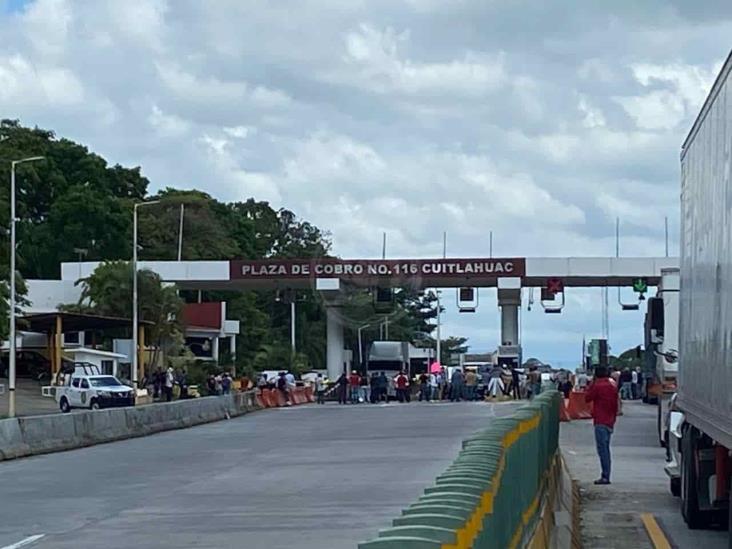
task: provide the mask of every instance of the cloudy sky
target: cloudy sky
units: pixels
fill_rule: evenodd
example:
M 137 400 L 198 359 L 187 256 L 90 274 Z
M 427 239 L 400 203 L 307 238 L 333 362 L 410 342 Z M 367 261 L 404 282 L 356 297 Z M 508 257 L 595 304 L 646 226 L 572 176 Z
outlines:
M 274 1 L 232 0 L 0 0 L 0 115 L 47 128 L 85 144 L 113 162 L 141 166 L 155 188 L 170 186 L 202 189 L 225 201 L 253 196 L 290 209 L 332 233 L 335 252 L 344 257 L 380 257 L 382 231 L 387 232 L 389 257 L 430 257 L 442 254 L 442 231 L 448 231 L 448 256 L 480 256 L 488 254 L 488 232 L 493 230 L 495 256 L 614 255 L 614 218 L 621 217 L 622 255 L 664 255 L 664 216 L 670 217 L 672 253 L 677 249 L 679 147 L 731 45 L 732 5 L 728 0 L 620 0 L 610 3 L 599 0 L 286 0 Z M 583 334 L 598 336 L 601 327 L 600 290 L 569 292 L 566 314 L 548 317 L 535 310 L 522 315 L 525 354 L 568 363 L 577 358 Z M 497 342 L 498 313 L 493 296 L 486 290 L 478 315 L 457 315 L 453 296 L 447 295 L 446 333 L 469 336 L 474 350 L 490 349 Z M 613 349 L 620 350 L 641 342 L 641 316 L 614 308 L 609 322 Z

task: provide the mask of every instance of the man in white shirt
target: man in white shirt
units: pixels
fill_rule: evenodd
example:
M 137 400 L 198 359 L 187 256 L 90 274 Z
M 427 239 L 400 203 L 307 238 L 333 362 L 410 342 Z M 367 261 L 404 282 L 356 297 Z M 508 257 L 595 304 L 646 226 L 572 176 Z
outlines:
M 633 400 L 638 399 L 639 395 L 639 375 L 637 370 L 633 369 L 631 373 L 632 378 L 631 391 L 631 395 Z

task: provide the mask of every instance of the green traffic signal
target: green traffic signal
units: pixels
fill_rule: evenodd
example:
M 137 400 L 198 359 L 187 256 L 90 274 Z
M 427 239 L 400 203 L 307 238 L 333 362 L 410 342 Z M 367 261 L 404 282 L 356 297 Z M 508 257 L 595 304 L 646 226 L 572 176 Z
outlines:
M 646 292 L 648 288 L 648 285 L 646 279 L 642 278 L 638 278 L 633 281 L 633 288 L 634 292 L 640 293 L 642 294 Z

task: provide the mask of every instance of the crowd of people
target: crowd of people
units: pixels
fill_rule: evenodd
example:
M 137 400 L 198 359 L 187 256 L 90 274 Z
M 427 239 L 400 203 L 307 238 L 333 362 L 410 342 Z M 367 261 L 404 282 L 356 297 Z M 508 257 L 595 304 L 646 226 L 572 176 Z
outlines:
M 334 392 L 340 404 L 378 403 L 392 400 L 407 403 L 414 399 L 427 402 L 448 400 L 453 402 L 481 400 L 487 398 L 497 399 L 502 397 L 516 399 L 529 398 L 541 392 L 541 373 L 534 369 L 524 374 L 519 369 L 496 366 L 479 374 L 475 368 L 454 368 L 450 374 L 444 367 L 434 373 L 424 372 L 411 379 L 406 372 L 402 371 L 395 375 L 384 372 L 374 372 L 369 376 L 360 375 L 356 370 L 349 373 L 344 371 L 335 382 Z M 328 389 L 320 373 L 314 383 L 318 402 L 323 403 L 325 395 Z

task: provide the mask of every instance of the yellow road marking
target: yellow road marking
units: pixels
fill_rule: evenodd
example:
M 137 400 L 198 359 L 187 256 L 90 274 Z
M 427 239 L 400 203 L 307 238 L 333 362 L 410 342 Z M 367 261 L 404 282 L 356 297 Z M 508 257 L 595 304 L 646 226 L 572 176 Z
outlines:
M 664 533 L 658 524 L 653 514 L 649 513 L 641 513 L 641 519 L 646 529 L 647 533 L 653 544 L 655 549 L 671 549 L 672 547 Z

